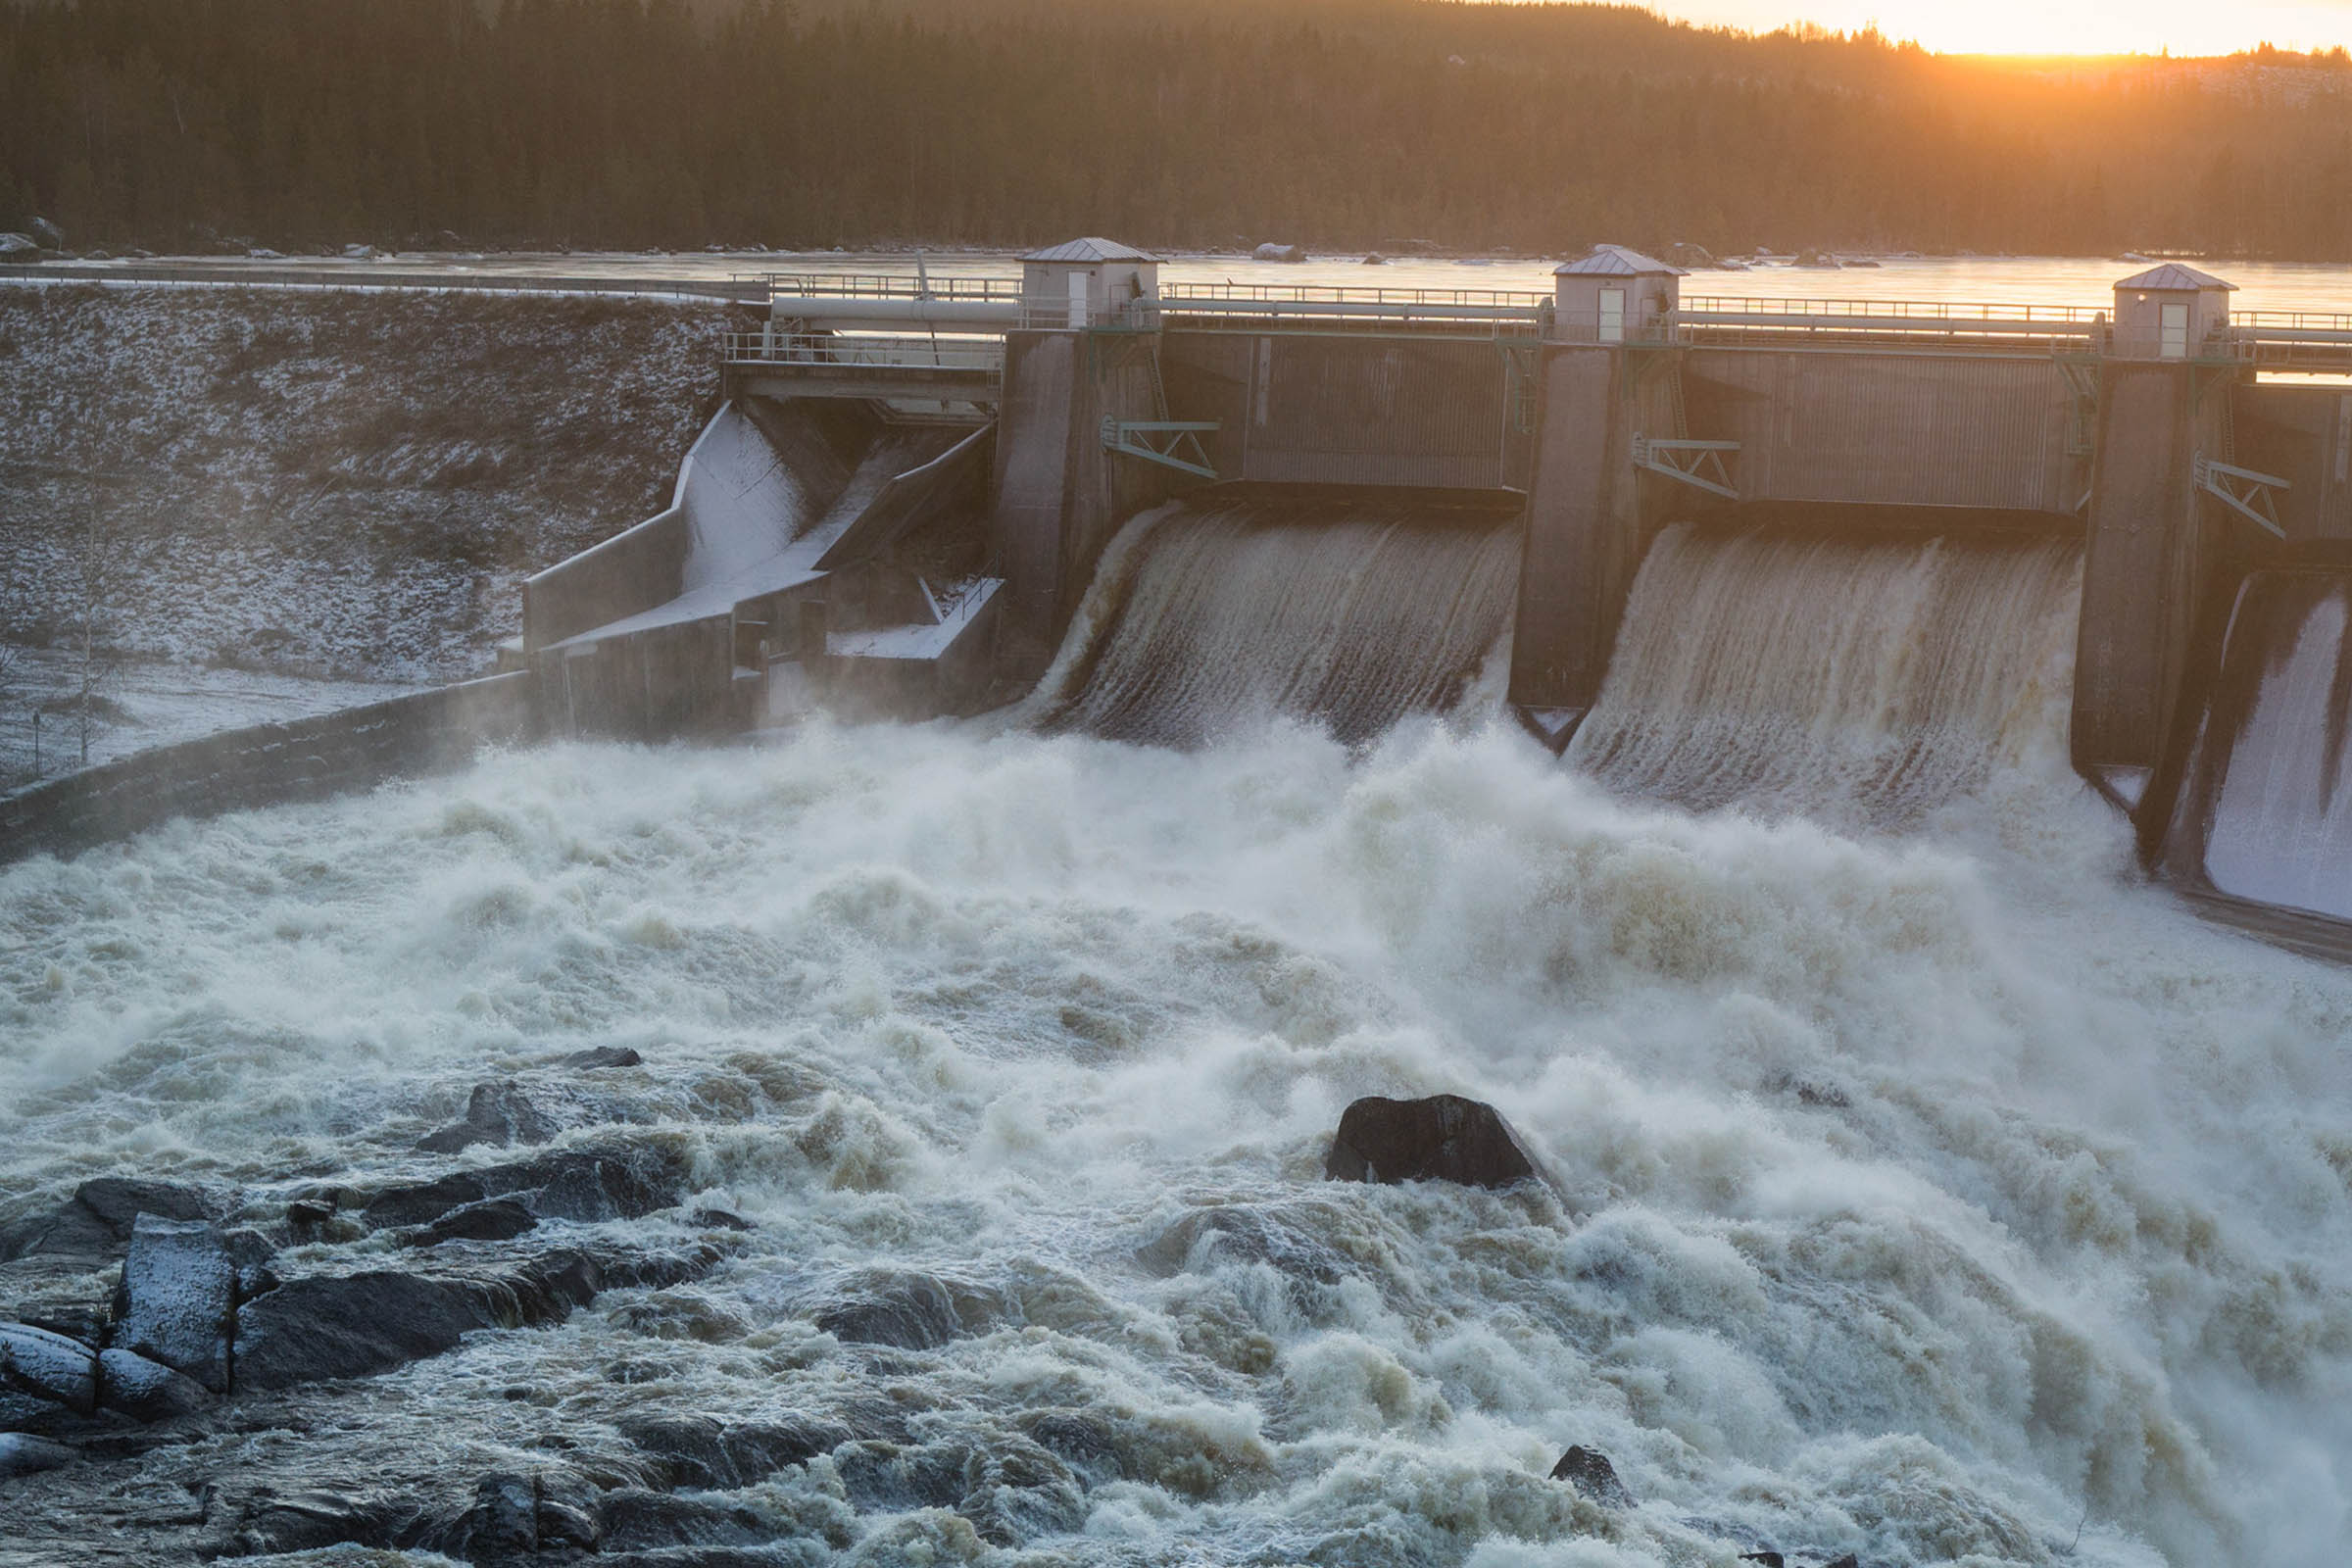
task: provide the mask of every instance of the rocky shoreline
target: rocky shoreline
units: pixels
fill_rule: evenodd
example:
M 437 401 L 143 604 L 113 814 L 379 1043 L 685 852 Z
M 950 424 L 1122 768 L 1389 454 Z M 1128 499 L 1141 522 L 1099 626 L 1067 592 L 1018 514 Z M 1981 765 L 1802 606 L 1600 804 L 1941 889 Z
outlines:
M 526 1456 L 470 1470 L 353 1467 L 352 1444 L 393 1371 L 455 1350 L 470 1334 L 555 1328 L 610 1291 L 675 1293 L 730 1258 L 755 1223 L 694 1198 L 692 1163 L 676 1146 L 601 1127 L 565 1143 L 597 1082 L 643 1065 L 634 1049 L 601 1048 L 555 1058 L 540 1077 L 476 1083 L 462 1117 L 416 1141 L 417 1152 L 458 1156 L 481 1147 L 534 1152 L 406 1182 L 294 1182 L 269 1193 L 123 1176 L 89 1178 L 65 1200 L 0 1227 L 0 1289 L 15 1300 L 0 1328 L 0 1523 L 42 1521 L 76 1561 L 212 1561 L 352 1547 L 433 1554 L 475 1564 L 595 1562 L 621 1568 L 732 1568 L 826 1561 L 858 1540 L 857 1514 L 911 1511 L 927 1535 L 906 1560 L 935 1561 L 942 1532 L 952 1559 L 1082 1531 L 1097 1485 L 1170 1476 L 1101 1417 L 1076 1409 L 1029 1409 L 995 1443 L 934 1442 L 908 1390 L 882 1383 L 834 1409 L 774 1418 L 647 1407 L 616 1414 L 606 1432 L 543 1431 Z M 1552 1181 L 1492 1105 L 1443 1096 L 1355 1102 L 1333 1136 L 1325 1179 L 1377 1184 L 1426 1180 L 1499 1191 Z M 866 1354 L 871 1370 L 1024 1320 L 1018 1292 L 908 1270 L 866 1269 L 803 1304 L 811 1328 Z M 1174 1274 L 1210 1250 L 1238 1250 L 1305 1279 L 1339 1280 L 1341 1269 L 1282 1227 L 1230 1209 L 1200 1211 L 1137 1253 L 1148 1269 Z M 1609 1513 L 1639 1506 L 1604 1453 L 1574 1446 L 1549 1474 L 1576 1531 L 1607 1534 Z M 226 1452 L 320 1440 L 322 1463 L 221 1465 Z M 613 1222 L 669 1219 L 663 1246 L 616 1238 Z M 776 1481 L 790 1472 L 805 1482 L 793 1519 L 778 1518 Z M 515 1408 L 544 1402 L 527 1381 L 487 1392 Z M 742 1326 L 692 1321 L 676 1332 L 720 1339 Z M 1202 1472 L 1193 1486 L 1213 1491 L 1227 1478 Z M 1782 1565 L 1770 1549 L 1741 1559 Z

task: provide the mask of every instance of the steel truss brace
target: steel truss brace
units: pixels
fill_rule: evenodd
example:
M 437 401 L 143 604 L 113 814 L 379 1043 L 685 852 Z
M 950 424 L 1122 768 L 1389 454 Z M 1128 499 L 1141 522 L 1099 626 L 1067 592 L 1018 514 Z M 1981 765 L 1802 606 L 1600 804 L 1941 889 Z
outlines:
M 1637 433 L 1632 440 L 1632 462 L 1641 467 L 1727 499 L 1739 500 L 1739 494 L 1725 466 L 1725 455 L 1740 452 L 1740 442 L 1688 439 L 1648 438 Z
M 1221 421 L 1125 420 L 1106 415 L 1101 424 L 1101 443 L 1111 452 L 1139 458 L 1212 481 L 1218 477 L 1200 437 L 1221 428 Z
M 2220 500 L 2225 506 L 2282 540 L 2286 536 L 2278 517 L 2277 495 L 2290 488 L 2290 480 L 2226 464 L 2198 455 L 2191 464 L 2195 485 Z

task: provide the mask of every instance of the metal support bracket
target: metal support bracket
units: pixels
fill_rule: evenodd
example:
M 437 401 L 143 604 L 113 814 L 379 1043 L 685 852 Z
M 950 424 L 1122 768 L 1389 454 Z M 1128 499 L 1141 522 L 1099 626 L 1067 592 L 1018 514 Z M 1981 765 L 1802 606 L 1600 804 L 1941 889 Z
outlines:
M 1538 425 L 1541 399 L 1539 340 L 1497 337 L 1494 342 L 1502 360 L 1505 381 L 1506 416 L 1514 432 L 1532 433 Z
M 2282 540 L 2287 536 L 2278 517 L 2277 495 L 2292 487 L 2287 479 L 2214 461 L 2199 454 L 2191 460 L 2194 483 L 2235 513 Z
M 1218 477 L 1200 436 L 1221 429 L 1221 421 L 1124 420 L 1105 415 L 1101 422 L 1101 443 L 1109 451 L 1150 461 L 1211 481 Z
M 1725 454 L 1738 454 L 1741 443 L 1731 441 L 1648 438 L 1637 432 L 1632 438 L 1632 460 L 1635 466 L 1734 501 L 1740 498 L 1725 466 Z
M 2069 433 L 2066 450 L 2069 456 L 2090 456 L 2094 451 L 2099 400 L 2100 361 L 2094 356 L 2059 354 L 2054 358 L 2067 382 L 2071 397 Z

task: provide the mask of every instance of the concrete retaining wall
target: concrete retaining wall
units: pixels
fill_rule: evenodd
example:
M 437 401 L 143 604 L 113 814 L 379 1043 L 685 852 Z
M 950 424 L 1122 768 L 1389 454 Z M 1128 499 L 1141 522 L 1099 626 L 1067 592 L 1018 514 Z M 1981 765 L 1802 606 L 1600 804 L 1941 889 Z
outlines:
M 524 581 L 523 617 L 525 647 L 534 650 L 662 604 L 677 596 L 690 542 L 690 532 L 684 508 L 674 505 L 621 533 Z
M 1620 492 L 1634 488 L 1627 463 L 1624 420 L 1618 416 L 1621 354 L 1600 347 L 1548 350 L 1544 362 L 1544 422 L 1527 513 L 1526 540 L 1514 639 L 1509 698 L 1525 708 L 1588 709 L 1597 693 L 1611 645 L 1601 612 L 1608 560 L 1624 552 L 1613 542 Z
M 2191 460 L 2201 441 L 2218 447 L 2218 398 L 2200 412 L 2189 367 L 2112 361 L 2102 367 L 2097 455 L 2086 545 L 2071 738 L 2075 764 L 2095 779 L 2125 769 L 2143 777 L 2162 760 L 2189 652 L 2207 570 Z
M 1691 437 L 1739 441 L 1738 485 L 1743 500 L 2072 512 L 2082 498 L 2083 462 L 2067 451 L 2074 403 L 2065 375 L 2047 357 L 2036 359 L 1822 352 L 1783 353 L 1693 349 L 1683 358 L 1684 395 Z
M 1396 487 L 1492 489 L 1524 487 L 1535 433 L 1511 419 L 1510 366 L 1494 342 L 1359 336 L 1170 330 L 1162 335 L 1162 365 L 1173 418 L 1218 420 L 1221 428 L 1207 443 L 1219 476 L 1268 482 Z
M 0 800 L 0 862 L 43 852 L 62 854 L 139 832 L 177 816 L 197 816 L 336 795 L 404 776 L 463 765 L 484 745 L 528 741 L 537 734 L 533 676 L 520 671 L 299 720 L 254 726 L 154 750 L 65 776 Z
M 718 614 L 677 621 L 559 650 L 544 660 L 545 727 L 556 734 L 656 740 L 690 734 L 718 732 L 749 723 L 748 699 L 737 696 L 736 625 L 731 606 Z
M 2289 480 L 2290 488 L 2279 500 L 2279 518 L 2290 540 L 2352 538 L 2352 390 L 2331 386 L 2248 383 L 2231 388 L 2234 464 Z
M 1096 558 L 1123 520 L 1164 499 L 1185 480 L 1174 469 L 1107 452 L 1100 430 L 1103 417 L 1148 418 L 1154 415 L 1149 339 L 1125 333 L 1023 332 L 1007 336 L 1005 389 L 996 436 L 992 558 L 1006 585 L 998 652 L 1004 671 L 1022 678 L 1042 672 L 1092 576 Z

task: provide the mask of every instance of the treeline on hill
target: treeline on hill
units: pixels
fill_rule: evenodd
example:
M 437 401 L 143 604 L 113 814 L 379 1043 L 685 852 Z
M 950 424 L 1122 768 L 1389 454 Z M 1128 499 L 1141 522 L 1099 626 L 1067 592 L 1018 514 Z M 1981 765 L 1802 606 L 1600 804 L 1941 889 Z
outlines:
M 39 212 L 77 244 L 180 249 L 210 231 L 286 247 L 456 233 L 472 245 L 632 247 L 761 243 L 791 248 L 891 241 L 1014 245 L 1090 232 L 1178 248 L 1272 238 L 1337 248 L 1393 246 L 1404 239 L 1558 253 L 1594 241 L 2102 253 L 2134 246 L 2308 260 L 2352 260 L 2352 62 L 2333 54 L 2019 65 L 1937 57 L 1876 36 L 1702 31 L 1625 7 L 1441 4 L 1426 0 L 891 0 L 790 5 L 743 0 L 0 0 L 0 223 Z

